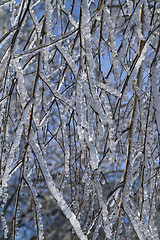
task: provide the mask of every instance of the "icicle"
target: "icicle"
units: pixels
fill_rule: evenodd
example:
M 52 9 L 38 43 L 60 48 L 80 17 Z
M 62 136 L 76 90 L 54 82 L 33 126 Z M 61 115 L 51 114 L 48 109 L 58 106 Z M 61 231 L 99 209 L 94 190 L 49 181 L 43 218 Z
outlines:
M 24 108 L 29 99 L 28 93 L 27 92 L 25 88 L 25 82 L 23 74 L 23 71 L 19 61 L 19 59 L 15 59 L 13 62 L 15 69 L 17 73 L 18 83 L 18 89 L 20 94 L 22 105 L 23 109 Z
M 96 191 L 95 186 L 92 179 L 92 169 L 91 171 L 90 166 L 88 166 L 84 175 L 82 181 L 84 184 L 84 193 L 85 191 L 84 205 L 88 204 L 88 199 L 91 198 L 91 205 L 89 209 L 88 216 L 88 220 L 87 218 L 85 224 L 83 228 L 87 233 L 87 235 L 89 234 L 91 229 L 93 226 L 93 225 L 88 229 L 89 224 L 90 226 L 90 219 L 92 215 L 93 217 L 93 213 L 95 210 L 95 203 Z
M 53 7 L 51 3 L 51 0 L 45 0 L 45 13 L 46 19 L 46 23 L 45 27 L 46 26 L 47 41 L 48 43 L 49 39 L 52 35 L 52 21 Z
M 7 187 L 7 183 L 11 176 L 9 173 L 10 173 L 10 169 L 12 165 L 14 158 L 14 153 L 17 147 L 19 147 L 22 133 L 23 131 L 23 124 L 29 119 L 30 109 L 30 104 L 25 108 L 23 113 L 22 118 L 18 126 L 17 130 L 15 134 L 14 142 L 13 143 L 10 151 L 9 154 L 6 164 L 4 173 L 2 177 L 2 188 L 3 188 Z
M 119 67 L 118 61 L 118 57 L 117 59 L 118 54 L 116 48 L 115 35 L 116 35 L 114 30 L 115 28 L 114 24 L 111 19 L 110 15 L 110 11 L 107 6 L 105 6 L 104 11 L 104 17 L 105 15 L 104 19 L 107 23 L 108 33 L 109 31 L 110 43 L 112 56 L 112 60 L 113 70 L 115 78 L 115 81 L 118 82 L 120 78 L 118 71 L 118 65 Z
M 64 147 L 64 151 L 65 163 L 64 168 L 65 166 L 65 176 L 68 177 L 69 177 L 69 161 L 70 157 L 69 142 L 68 130 L 66 124 L 66 120 L 67 116 L 68 108 L 65 108 L 63 112 L 62 114 L 61 112 L 62 128 L 63 133 Z
M 86 99 L 85 99 L 83 86 L 84 86 L 86 78 L 86 73 L 81 69 L 79 73 L 79 75 L 77 79 L 76 90 L 76 110 L 77 114 L 76 118 L 77 122 L 77 129 L 79 137 L 80 144 L 82 153 L 82 159 L 86 146 L 86 137 L 89 138 L 86 135 L 86 131 L 88 131 L 87 114 L 87 109 L 88 107 L 86 103 Z
M 154 101 L 154 105 L 156 110 L 155 115 L 156 113 L 156 118 L 158 130 L 159 134 L 160 132 L 160 96 L 157 84 L 159 72 L 158 61 L 158 57 L 157 55 L 157 59 L 153 60 L 153 63 L 151 67 L 151 78 L 152 90 Z
M 51 42 L 51 38 L 53 34 L 52 27 L 52 17 L 53 11 L 54 9 L 50 0 L 45 0 L 45 32 L 46 34 L 45 39 L 45 43 L 49 44 Z M 43 65 L 44 71 L 46 75 L 50 73 L 49 56 L 49 51 L 50 47 L 47 47 L 43 49 L 44 62 Z
M 42 23 L 39 23 L 37 17 L 33 8 L 34 4 L 33 6 L 33 0 L 32 1 L 29 7 L 29 10 L 32 17 L 32 19 L 34 23 L 38 37 L 37 35 L 38 40 L 39 38 L 40 40 L 41 34 Z
M 148 52 L 148 47 L 149 49 L 150 44 L 152 41 L 152 37 L 150 37 L 150 38 L 145 45 L 137 62 L 135 68 L 136 69 L 138 70 L 142 63 L 142 61 L 148 56 L 146 56 Z
M 0 210 L 0 213 L 1 217 L 0 215 L 1 220 L 2 228 L 4 232 L 4 239 L 8 239 L 8 231 L 9 233 L 8 228 L 6 222 L 6 220 L 4 216 L 4 212 L 3 214 Z
M 97 150 L 94 144 L 94 143 L 93 139 L 89 136 L 87 136 L 86 140 L 88 148 L 89 146 L 90 152 L 90 162 L 92 170 L 94 170 L 98 168 L 99 159 Z
M 104 105 L 104 108 L 106 112 L 107 120 L 109 127 L 109 138 L 110 150 L 110 154 L 109 161 L 110 163 L 114 163 L 115 161 L 115 150 L 116 152 L 115 148 L 116 144 L 115 139 L 115 134 L 116 130 L 115 129 L 115 125 L 112 114 L 110 106 L 107 101 L 106 98 L 104 91 L 102 93 L 102 97 Z
M 16 24 L 17 26 L 17 22 L 15 22 L 15 18 L 16 6 L 16 2 L 17 1 L 13 0 L 12 1 L 10 5 L 10 9 L 11 17 L 10 16 L 11 27 L 15 26 Z

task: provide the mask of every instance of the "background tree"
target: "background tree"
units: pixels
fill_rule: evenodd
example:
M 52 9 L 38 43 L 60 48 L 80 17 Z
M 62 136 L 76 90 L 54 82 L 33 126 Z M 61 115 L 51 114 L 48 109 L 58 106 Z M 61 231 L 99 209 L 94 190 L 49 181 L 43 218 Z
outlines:
M 79 0 L 68 1 L 36 0 L 3 0 L 0 4 L 1 27 L 0 52 L 1 79 L 0 84 L 0 132 L 1 136 L 0 145 L 0 202 L 1 206 L 0 213 L 1 224 L 0 235 L 2 239 L 77 239 L 159 239 L 158 225 L 159 219 L 159 194 L 160 190 L 159 177 L 160 95 L 159 89 L 160 27 L 159 4 L 157 0 L 152 1 L 144 0 L 109 1 Z

